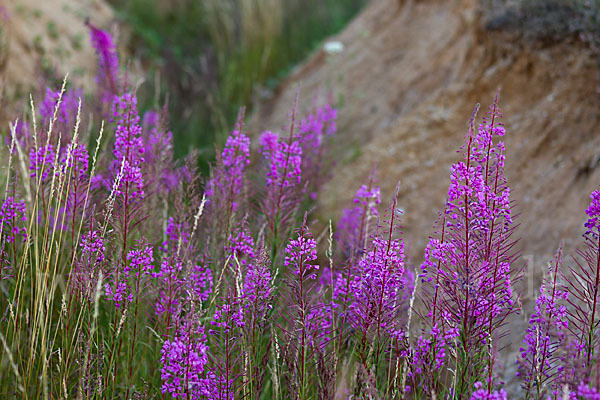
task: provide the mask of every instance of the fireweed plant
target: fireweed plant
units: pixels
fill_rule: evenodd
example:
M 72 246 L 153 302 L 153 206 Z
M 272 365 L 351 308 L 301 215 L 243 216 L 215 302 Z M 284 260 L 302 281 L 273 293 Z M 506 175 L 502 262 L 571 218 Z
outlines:
M 504 132 L 497 97 L 478 126 L 472 116 L 459 162 L 452 166 L 447 200 L 428 245 L 420 272 L 406 263 L 397 195 L 393 196 L 387 209 L 379 210 L 381 195 L 373 174 L 358 188 L 353 203 L 344 210 L 340 222 L 319 229 L 311 210 L 329 164 L 328 145 L 336 130 L 337 109 L 328 104 L 313 107 L 308 114 L 300 117 L 294 104 L 285 133 L 264 132 L 254 148 L 244 125 L 244 110 L 206 178 L 198 175 L 194 153 L 181 162 L 173 159 L 173 142 L 164 108 L 139 115 L 136 92 L 120 71 L 114 42 L 109 34 L 88 23 L 99 60 L 96 94 L 84 106 L 81 91 L 64 83 L 60 89 L 49 88 L 30 101 L 30 112 L 12 122 L 3 140 L 0 209 L 0 398 L 53 399 L 171 398 L 194 399 L 391 399 L 414 398 L 507 399 L 501 380 L 503 362 L 516 362 L 521 389 L 515 396 L 530 399 L 598 399 L 599 395 L 600 313 L 600 190 L 592 193 L 583 247 L 563 273 L 560 250 L 544 278 L 517 361 L 502 356 L 509 325 L 520 307 L 514 288 L 520 278 L 513 235 L 515 217 L 504 169 Z

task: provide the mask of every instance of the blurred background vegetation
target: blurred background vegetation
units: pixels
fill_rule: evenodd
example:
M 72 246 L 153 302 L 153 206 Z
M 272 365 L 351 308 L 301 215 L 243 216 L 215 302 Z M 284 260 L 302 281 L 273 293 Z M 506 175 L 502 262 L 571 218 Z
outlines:
M 286 76 L 294 65 L 302 60 L 328 36 L 338 32 L 369 0 L 132 0 L 126 1 L 110 0 L 120 20 L 131 29 L 128 45 L 132 58 L 140 60 L 148 75 L 139 98 L 147 101 L 141 108 L 168 104 L 171 127 L 175 136 L 175 154 L 180 157 L 192 148 L 199 149 L 205 168 L 214 155 L 215 146 L 222 146 L 225 135 L 232 126 L 240 106 L 251 108 L 255 101 L 269 97 L 279 81 Z

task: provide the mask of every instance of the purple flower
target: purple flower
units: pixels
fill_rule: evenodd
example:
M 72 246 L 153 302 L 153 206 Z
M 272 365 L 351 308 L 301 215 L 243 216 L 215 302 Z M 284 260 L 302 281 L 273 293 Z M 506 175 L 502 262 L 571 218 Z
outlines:
M 29 168 L 31 172 L 30 177 L 39 179 L 39 174 L 41 174 L 41 183 L 45 182 L 46 178 L 47 178 L 49 173 L 53 168 L 56 155 L 54 148 L 52 144 L 48 144 L 37 148 L 31 148 L 29 155 L 30 160 L 30 164 Z
M 57 113 L 56 119 L 52 131 L 55 132 L 61 132 L 61 136 L 63 141 L 71 139 L 70 133 L 71 133 L 75 124 L 79 107 L 79 101 L 81 100 L 83 110 L 83 92 L 80 90 L 69 89 L 63 93 L 60 106 Z M 49 128 L 50 121 L 53 119 L 56 106 L 61 94 L 60 90 L 54 91 L 47 87 L 45 97 L 39 107 L 42 127 Z
M 144 161 L 144 147 L 141 135 L 141 128 L 137 108 L 137 100 L 136 96 L 130 93 L 126 93 L 119 97 L 115 97 L 113 107 L 113 115 L 117 124 L 115 135 L 115 140 L 113 153 L 115 157 L 112 166 L 113 173 L 121 175 L 121 179 L 118 187 L 114 188 L 117 194 L 121 195 L 125 189 L 129 199 L 144 198 L 144 182 L 142 174 L 141 165 Z
M 172 315 L 177 313 L 180 302 L 180 298 L 184 295 L 180 292 L 184 284 L 180 276 L 183 269 L 183 265 L 180 259 L 165 259 L 161 265 L 160 271 L 151 274 L 158 280 L 158 294 L 155 306 L 155 314 L 160 316 L 165 313 L 168 313 Z
M 214 393 L 214 384 L 206 372 L 206 365 L 208 361 L 208 348 L 204 328 L 190 317 L 190 321 L 184 321 L 177 329 L 173 338 L 164 342 L 161 351 L 161 377 L 163 384 L 161 389 L 162 393 L 168 393 L 175 398 L 190 398 L 196 400 L 211 398 Z
M 27 221 L 26 212 L 26 207 L 24 202 L 15 200 L 13 196 L 8 196 L 3 202 L 0 208 L 0 240 L 10 243 L 14 243 L 19 235 L 24 242 L 27 238 L 27 231 L 25 227 L 20 227 L 21 223 Z
M 139 249 L 134 249 L 129 251 L 127 255 L 127 259 L 130 263 L 129 268 L 134 271 L 136 276 L 140 274 L 150 274 L 153 267 L 154 258 L 153 257 L 153 250 L 152 246 L 148 245 L 141 244 Z M 129 272 L 126 266 L 125 271 Z
M 600 400 L 600 392 L 595 388 L 597 387 L 591 387 L 582 382 L 581 382 L 577 388 L 577 396 L 582 400 Z M 573 393 L 570 394 L 573 395 Z
M 589 217 L 584 226 L 589 229 L 586 231 L 586 235 L 590 236 L 596 239 L 598 238 L 598 233 L 600 226 L 600 190 L 595 190 L 590 196 L 591 201 L 590 204 L 586 210 L 586 213 Z
M 500 391 L 496 391 L 489 393 L 487 389 L 484 388 L 482 382 L 476 382 L 474 385 L 475 391 L 471 394 L 470 400 L 507 400 L 507 394 L 502 388 Z
M 142 275 L 146 275 L 152 273 L 154 259 L 152 246 L 142 243 L 137 246 L 140 248 L 130 250 L 127 254 L 127 262 L 122 269 L 116 271 L 113 275 L 112 283 L 105 283 L 105 296 L 115 303 L 115 307 L 119 308 L 127 302 L 133 302 L 135 291 L 140 290 L 137 286 L 132 288 L 133 284 L 129 280 L 134 276 L 138 278 L 138 283 Z
M 355 206 L 351 208 L 345 208 L 342 213 L 336 234 L 336 240 L 344 246 L 344 251 L 351 253 L 358 249 L 362 250 L 364 238 L 368 237 L 368 223 L 379 216 L 377 207 L 380 203 L 380 190 L 379 186 L 372 188 L 370 183 L 369 186 L 363 185 L 358 190 L 353 200 Z
M 91 42 L 98 56 L 98 72 L 96 78 L 96 83 L 101 91 L 101 98 L 103 103 L 107 104 L 111 102 L 112 97 L 118 94 L 119 79 L 118 74 L 118 65 L 119 61 L 115 45 L 111 36 L 107 32 L 96 27 L 88 22 L 87 24 L 90 29 L 91 38 Z
M 354 297 L 353 301 L 350 305 L 351 317 L 356 327 L 361 332 L 364 341 L 368 337 L 378 342 L 383 338 L 395 334 L 398 329 L 398 308 L 402 299 L 405 298 L 404 255 L 404 244 L 397 239 L 375 237 L 368 252 L 360 260 L 353 280 L 350 285 L 350 290 Z
M 210 268 L 200 265 L 194 265 L 188 273 L 187 275 L 186 282 L 189 298 L 193 300 L 202 301 L 207 301 L 212 291 L 213 280 Z
M 98 265 L 104 261 L 105 257 L 105 247 L 103 239 L 100 235 L 98 231 L 90 231 L 83 236 L 80 244 L 82 251 L 82 255 L 87 261 L 91 265 Z
M 176 172 L 173 167 L 173 136 L 172 132 L 165 130 L 162 114 L 152 109 L 144 114 L 142 126 L 143 138 L 145 144 L 144 155 L 144 159 L 146 167 L 145 171 L 154 176 L 157 183 L 156 190 L 162 193 L 167 193 L 175 187 L 179 182 Z
M 175 223 L 174 217 L 169 217 L 165 234 L 166 236 L 166 240 L 164 240 L 158 249 L 166 253 L 170 250 L 175 251 L 179 248 L 179 244 L 181 239 L 181 246 L 187 246 L 189 243 L 189 234 L 183 230 L 183 224 L 179 223 Z
M 206 189 L 207 201 L 215 204 L 218 202 L 230 206 L 233 212 L 237 209 L 239 197 L 244 185 L 245 172 L 250 163 L 250 139 L 243 132 L 243 111 L 240 113 L 236 127 L 228 139 L 222 152 L 218 158 L 216 166 L 212 171 L 211 179 L 207 182 Z
M 284 266 L 292 269 L 293 273 L 303 278 L 311 277 L 316 278 L 313 272 L 319 269 L 318 265 L 309 264 L 317 259 L 316 242 L 312 237 L 311 233 L 299 231 L 298 234 L 297 239 L 292 239 L 286 247 L 286 252 L 284 262 Z
M 558 250 L 554 264 L 548 271 L 549 275 L 543 281 L 534 311 L 529 320 L 529 325 L 524 341 L 524 346 L 520 348 L 521 356 L 518 362 L 519 370 L 517 374 L 525 379 L 523 385 L 528 395 L 535 386 L 539 398 L 546 385 L 539 385 L 550 381 L 549 389 L 560 390 L 562 385 L 555 380 L 562 376 L 559 352 L 561 346 L 565 345 L 566 335 L 569 328 L 566 305 L 569 293 L 566 288 L 559 280 L 561 276 L 559 268 L 562 261 L 562 249 Z
M 507 318 L 518 310 L 512 289 L 514 272 L 511 267 L 515 257 L 514 242 L 511 235 L 514 230 L 510 201 L 510 190 L 504 176 L 504 146 L 501 141 L 495 142 L 496 137 L 505 135 L 504 128 L 499 121 L 500 115 L 496 97 L 487 116 L 476 132 L 474 120 L 478 107 L 473 114 L 462 152 L 463 160 L 452 166 L 446 207 L 441 215 L 438 234 L 431 238 L 425 252 L 425 261 L 422 266 L 421 279 L 426 287 L 425 303 L 429 307 L 426 322 L 432 326 L 438 325 L 444 334 L 449 330 L 458 332 L 458 344 L 463 354 L 456 359 L 460 381 L 457 386 L 464 392 L 457 394 L 464 397 L 469 382 L 488 378 L 493 370 L 494 357 L 487 357 L 475 368 L 474 360 L 482 360 L 481 355 L 489 353 L 490 339 L 492 344 L 496 342 Z
M 85 234 L 81 239 L 80 245 L 81 253 L 74 265 L 70 276 L 72 283 L 71 287 L 74 293 L 82 295 L 86 299 L 90 301 L 94 298 L 100 273 L 101 266 L 105 259 L 105 246 L 103 238 L 98 231 L 93 230 Z
M 271 274 L 265 262 L 258 262 L 248 265 L 248 266 L 244 280 L 244 284 L 243 288 L 242 297 L 247 308 L 253 307 L 257 308 L 257 313 L 262 314 L 268 306 L 267 301 L 270 298 L 272 290 Z
M 219 305 L 215 311 L 211 324 L 222 329 L 225 333 L 236 327 L 241 328 L 245 326 L 243 309 L 242 309 L 237 301 L 233 299 L 228 299 L 227 304 Z
M 327 157 L 327 138 L 334 136 L 336 129 L 335 121 L 337 117 L 337 110 L 326 104 L 305 117 L 300 123 L 298 130 L 299 141 L 302 151 L 302 161 L 301 168 L 303 181 L 310 186 L 310 198 L 315 201 L 318 190 L 329 177 L 326 171 L 326 164 L 332 159 Z
M 300 144 L 297 140 L 292 140 L 288 142 L 279 141 L 278 135 L 272 132 L 268 131 L 262 134 L 259 140 L 260 145 L 263 147 L 263 155 L 268 160 L 269 164 L 266 181 L 268 186 L 275 185 L 279 187 L 289 187 L 300 183 L 301 179 L 302 151 Z
M 299 131 L 303 144 L 303 149 L 312 148 L 313 150 L 321 147 L 323 140 L 325 136 L 334 136 L 336 129 L 337 109 L 333 108 L 330 104 L 326 104 L 319 108 L 313 113 L 307 115 L 300 123 Z
M 67 146 L 66 150 L 62 156 L 60 160 L 61 168 L 64 174 L 66 169 L 73 168 L 74 176 L 80 176 L 86 172 L 87 172 L 89 160 L 89 156 L 87 151 L 85 145 L 81 143 L 72 143 Z
M 236 257 L 243 269 L 255 258 L 254 243 L 253 239 L 243 222 L 241 225 L 237 227 L 230 233 L 225 249 L 225 253 Z
M 411 371 L 407 374 L 411 378 L 416 378 L 427 369 L 433 367 L 436 372 L 440 370 L 444 366 L 446 338 L 441 332 L 437 324 L 431 328 L 429 333 L 425 335 L 420 335 L 414 348 L 411 355 Z

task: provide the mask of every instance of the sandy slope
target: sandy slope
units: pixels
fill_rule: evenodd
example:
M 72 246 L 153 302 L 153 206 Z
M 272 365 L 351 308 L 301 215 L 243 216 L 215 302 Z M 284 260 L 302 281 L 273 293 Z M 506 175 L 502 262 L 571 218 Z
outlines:
M 61 77 L 68 73 L 70 82 L 77 86 L 89 87 L 93 82 L 96 65 L 96 57 L 90 43 L 88 30 L 83 22 L 87 18 L 100 27 L 107 28 L 113 14 L 109 6 L 102 0 L 0 0 L 0 101 L 0 121 L 4 127 L 7 118 L 13 118 L 11 107 L 17 105 L 21 99 L 26 99 L 31 91 L 44 83 L 42 78 L 46 71 Z

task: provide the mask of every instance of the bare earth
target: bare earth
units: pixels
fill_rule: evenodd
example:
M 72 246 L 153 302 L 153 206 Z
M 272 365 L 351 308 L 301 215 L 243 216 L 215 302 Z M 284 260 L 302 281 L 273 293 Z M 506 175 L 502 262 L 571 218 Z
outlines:
M 93 83 L 96 67 L 96 57 L 90 43 L 88 30 L 84 23 L 87 17 L 93 23 L 104 29 L 109 28 L 109 22 L 113 17 L 113 12 L 104 0 L 0 0 L 0 120 L 2 130 L 6 129 L 8 120 L 14 117 L 14 107 L 22 106 L 22 100 L 28 98 L 29 93 L 46 84 L 43 77 L 49 73 L 61 78 L 69 73 L 69 82 L 78 87 L 89 88 Z

